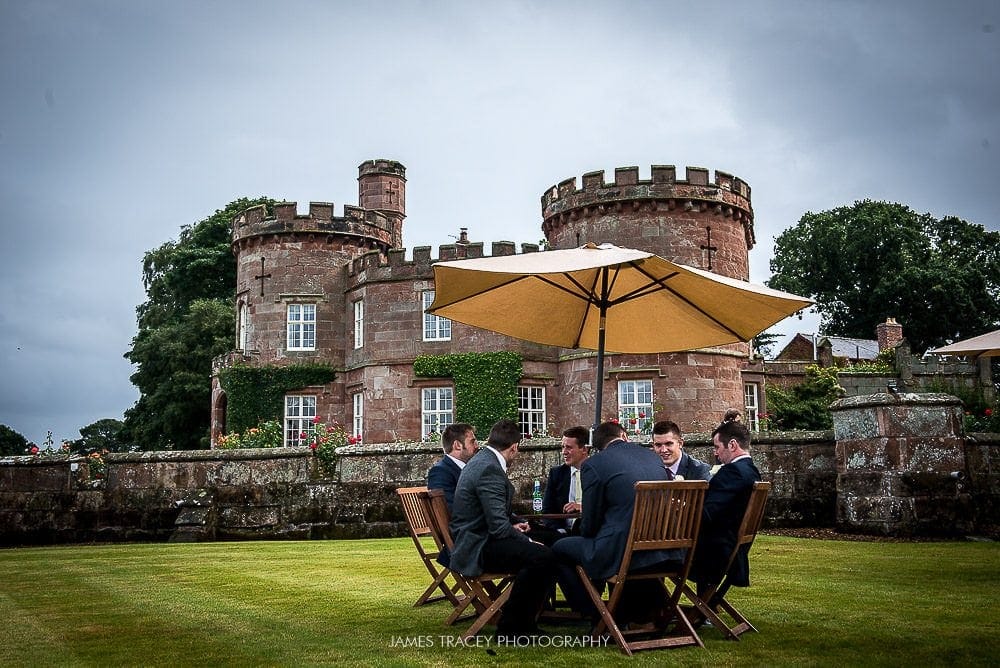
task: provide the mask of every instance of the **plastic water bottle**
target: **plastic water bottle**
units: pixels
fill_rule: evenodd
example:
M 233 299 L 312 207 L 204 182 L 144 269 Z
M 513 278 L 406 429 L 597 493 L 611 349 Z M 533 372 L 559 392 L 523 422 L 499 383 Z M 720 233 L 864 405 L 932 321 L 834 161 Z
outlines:
M 541 513 L 543 506 L 543 499 L 540 485 L 540 481 L 536 479 L 534 483 L 532 499 L 532 506 L 534 513 Z

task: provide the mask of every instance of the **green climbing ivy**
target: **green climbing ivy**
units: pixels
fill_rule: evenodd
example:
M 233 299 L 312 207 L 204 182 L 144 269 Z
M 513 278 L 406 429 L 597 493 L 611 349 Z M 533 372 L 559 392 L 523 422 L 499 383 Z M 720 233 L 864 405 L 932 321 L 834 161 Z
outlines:
M 228 433 L 239 432 L 258 425 L 261 421 L 279 419 L 284 415 L 284 397 L 287 392 L 313 385 L 323 385 L 333 380 L 337 375 L 331 366 L 323 364 L 299 364 L 287 366 L 270 366 L 254 367 L 238 365 L 223 369 L 219 375 L 221 388 L 227 393 L 227 429 Z
M 519 353 L 507 351 L 498 352 L 454 354 L 434 356 L 418 356 L 414 362 L 414 374 L 419 377 L 452 377 L 455 387 L 456 421 L 472 424 L 483 439 L 496 421 L 504 418 L 517 419 L 518 404 L 517 385 L 522 375 L 523 361 Z

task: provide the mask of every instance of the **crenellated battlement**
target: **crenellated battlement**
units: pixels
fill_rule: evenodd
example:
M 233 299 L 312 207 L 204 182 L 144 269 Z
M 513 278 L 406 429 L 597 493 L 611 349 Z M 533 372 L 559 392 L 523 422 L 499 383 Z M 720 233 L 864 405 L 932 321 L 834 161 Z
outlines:
M 262 204 L 246 209 L 234 218 L 232 224 L 232 241 L 234 245 L 251 238 L 264 235 L 310 233 L 317 234 L 343 234 L 365 237 L 376 241 L 388 248 L 392 245 L 395 223 L 384 213 L 344 204 L 342 216 L 335 216 L 333 203 L 323 202 L 310 202 L 308 214 L 298 214 L 296 202 L 278 202 L 270 207 Z
M 423 277 L 430 278 L 432 274 L 432 265 L 437 262 L 484 257 L 484 245 L 481 241 L 465 244 L 446 244 L 438 246 L 438 257 L 431 257 L 432 246 L 417 246 L 412 249 L 412 257 L 409 261 L 405 259 L 406 249 L 390 249 L 387 254 L 371 251 L 355 258 L 344 267 L 348 287 L 355 287 L 366 282 L 393 281 Z M 508 241 L 499 241 L 491 243 L 491 256 L 508 256 L 517 254 L 516 243 Z M 522 243 L 519 248 L 521 253 L 539 252 L 539 245 L 530 243 Z
M 615 168 L 613 182 L 606 182 L 604 171 L 588 172 L 582 176 L 582 187 L 577 187 L 577 177 L 566 179 L 548 189 L 541 197 L 543 216 L 546 220 L 572 210 L 588 207 L 620 206 L 627 202 L 665 202 L 668 207 L 691 205 L 701 207 L 718 207 L 718 213 L 735 217 L 752 216 L 750 185 L 741 179 L 725 172 L 716 170 L 714 180 L 710 180 L 709 170 L 701 167 L 686 167 L 686 179 L 677 179 L 675 165 L 652 165 L 650 179 L 640 179 L 638 166 Z

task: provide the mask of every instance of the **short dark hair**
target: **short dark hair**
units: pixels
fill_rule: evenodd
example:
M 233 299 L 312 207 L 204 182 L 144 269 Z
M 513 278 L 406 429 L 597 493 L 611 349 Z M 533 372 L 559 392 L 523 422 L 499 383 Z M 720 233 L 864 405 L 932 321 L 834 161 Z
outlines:
M 562 436 L 569 438 L 574 438 L 580 446 L 586 447 L 589 443 L 589 438 L 590 434 L 588 428 L 581 426 L 574 426 L 563 431 Z
M 683 438 L 683 433 L 680 428 L 675 422 L 667 420 L 668 421 L 659 421 L 654 424 L 652 430 L 652 435 L 662 435 L 670 433 L 675 433 L 679 437 Z
M 610 442 L 619 438 L 624 438 L 626 435 L 625 429 L 617 421 L 607 421 L 599 425 L 593 432 L 593 441 L 592 445 L 594 449 L 600 451 Z
M 474 430 L 473 426 L 467 423 L 454 423 L 447 426 L 442 433 L 442 446 L 446 454 L 452 451 L 454 441 L 463 441 L 468 433 Z
M 723 418 L 723 422 L 734 421 L 739 421 L 742 415 L 740 411 L 736 409 L 731 408 L 726 411 Z
M 739 443 L 742 449 L 748 450 L 750 443 L 750 434 L 745 425 L 738 421 L 732 420 L 721 423 L 713 432 L 712 435 L 713 441 L 717 434 L 721 442 L 725 444 L 734 439 Z
M 501 419 L 495 423 L 491 429 L 487 444 L 500 452 L 508 449 L 513 445 L 521 441 L 522 437 L 521 429 L 517 422 L 509 419 Z

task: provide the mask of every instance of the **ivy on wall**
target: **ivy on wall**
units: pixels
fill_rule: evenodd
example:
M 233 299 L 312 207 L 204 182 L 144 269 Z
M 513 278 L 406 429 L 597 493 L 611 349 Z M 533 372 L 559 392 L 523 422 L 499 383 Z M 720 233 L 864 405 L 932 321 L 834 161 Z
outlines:
M 472 424 L 479 435 L 485 438 L 494 423 L 503 418 L 516 419 L 518 410 L 517 384 L 521 377 L 523 366 L 522 356 L 517 352 L 501 351 L 499 352 L 454 354 L 433 356 L 418 356 L 414 361 L 414 374 L 419 377 L 449 377 L 453 379 L 455 389 L 456 421 Z
M 224 369 L 219 373 L 220 385 L 227 395 L 227 432 L 241 432 L 265 420 L 281 419 L 284 414 L 284 397 L 287 392 L 314 385 L 323 385 L 332 381 L 337 375 L 331 366 L 323 364 L 299 364 L 287 366 L 270 366 L 254 367 L 238 365 Z

